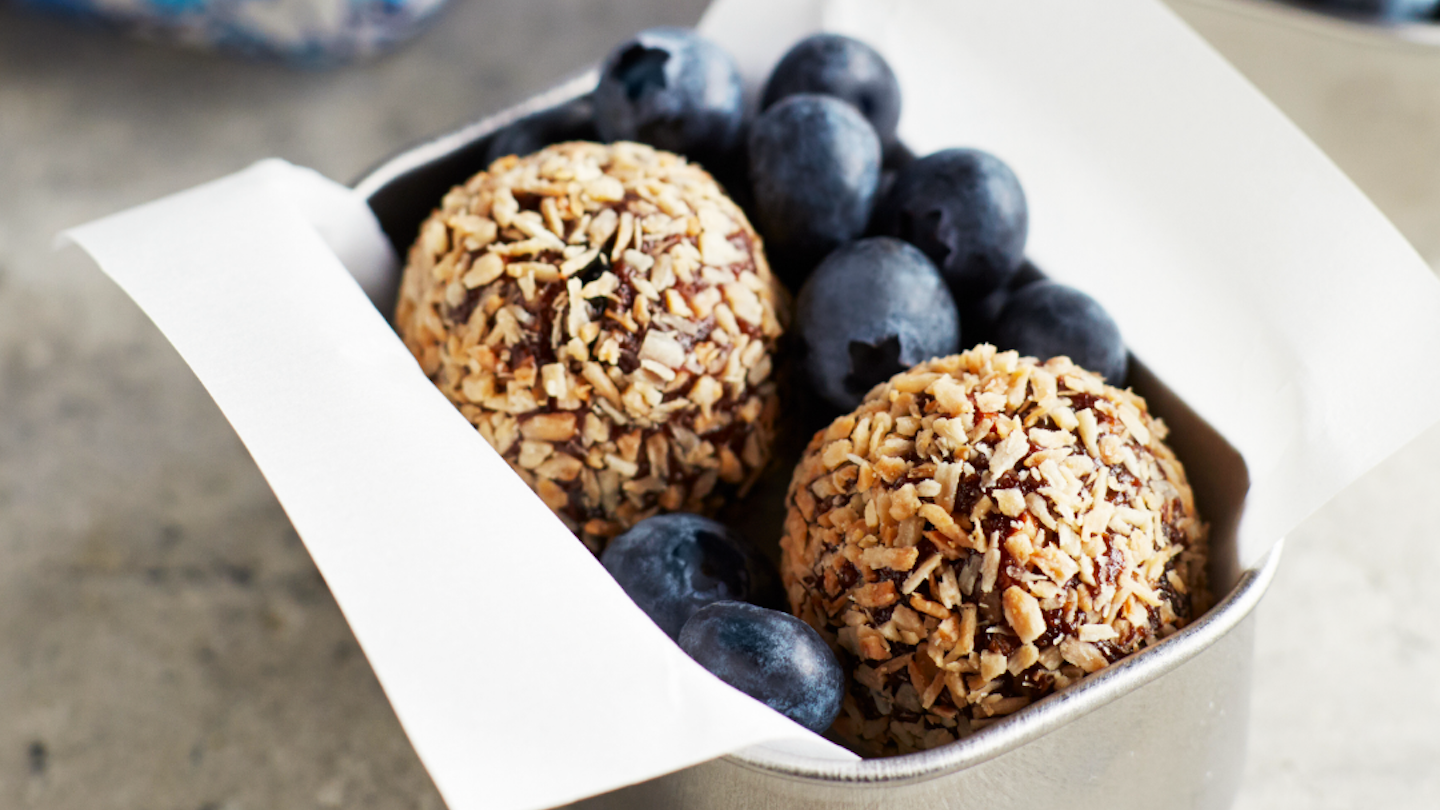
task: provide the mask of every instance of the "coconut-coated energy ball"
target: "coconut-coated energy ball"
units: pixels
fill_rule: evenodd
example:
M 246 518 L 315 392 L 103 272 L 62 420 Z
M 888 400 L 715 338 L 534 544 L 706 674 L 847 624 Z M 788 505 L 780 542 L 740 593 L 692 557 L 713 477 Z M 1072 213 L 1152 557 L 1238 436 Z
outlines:
M 1106 386 L 1098 376 L 1059 356 L 1044 363 L 983 344 L 967 352 L 923 363 L 872 389 L 856 411 L 836 420 L 812 439 L 791 480 L 780 568 L 792 609 L 832 644 L 849 674 L 847 694 L 834 730 L 859 750 L 874 755 L 912 752 L 951 742 L 1178 630 L 1207 606 L 1205 571 L 1207 537 L 1181 464 L 1163 441 L 1167 430 L 1135 393 Z
M 640 144 L 572 142 L 550 146 L 526 157 L 506 156 L 446 195 L 410 250 L 395 318 L 399 332 L 425 372 L 513 468 L 593 551 L 600 552 L 608 538 L 660 511 L 713 512 L 726 486 L 743 489 L 753 483 L 769 458 L 778 406 L 771 370 L 784 307 L 755 230 L 709 174 L 681 157 Z

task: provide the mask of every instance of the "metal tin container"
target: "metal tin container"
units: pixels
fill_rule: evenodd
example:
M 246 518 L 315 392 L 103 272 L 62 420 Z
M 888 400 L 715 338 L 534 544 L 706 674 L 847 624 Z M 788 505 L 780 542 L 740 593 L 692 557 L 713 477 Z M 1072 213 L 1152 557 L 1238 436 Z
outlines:
M 1132 356 L 1132 385 L 1172 428 L 1171 445 L 1186 465 L 1202 516 L 1212 525 L 1210 583 L 1219 603 L 1182 631 L 960 741 L 922 753 L 852 762 L 809 759 L 769 745 L 756 747 L 572 805 L 577 808 L 683 807 L 698 810 L 786 807 L 834 810 L 904 806 L 916 810 L 947 808 L 1029 808 L 1055 806 L 1117 810 L 1160 807 L 1227 808 L 1237 793 L 1245 759 L 1253 656 L 1254 610 L 1270 584 L 1282 554 L 1278 544 L 1251 569 L 1240 570 L 1234 537 L 1248 485 L 1244 462 L 1232 448 Z M 534 115 L 554 132 L 584 134 L 588 94 L 597 80 L 593 70 L 512 108 L 405 151 L 378 166 L 355 184 L 402 257 L 421 223 L 450 187 L 484 168 L 495 133 L 515 121 Z

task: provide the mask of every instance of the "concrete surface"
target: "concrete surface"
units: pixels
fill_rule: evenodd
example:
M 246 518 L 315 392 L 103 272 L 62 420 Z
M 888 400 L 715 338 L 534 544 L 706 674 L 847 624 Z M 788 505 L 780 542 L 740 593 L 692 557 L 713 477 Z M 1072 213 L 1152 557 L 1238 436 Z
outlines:
M 274 154 L 349 179 L 397 147 L 513 101 L 600 57 L 612 43 L 645 24 L 693 22 L 705 0 L 457 0 L 435 28 L 397 55 L 345 72 L 299 73 L 144 44 L 0 8 L 0 681 L 0 808 L 156 810 L 259 810 L 263 808 L 440 808 L 440 803 L 319 576 L 249 457 L 180 359 L 129 301 L 73 251 L 51 252 L 56 230 L 232 171 Z M 1440 567 L 1440 538 L 1427 512 L 1440 434 L 1434 429 L 1343 494 L 1295 533 L 1261 620 L 1250 762 L 1240 808 L 1434 807 L 1439 796 L 1440 627 L 1428 617 L 1431 572 Z M 1440 180 L 1411 163 L 1440 146 L 1439 104 L 1395 108 L 1375 99 L 1398 81 L 1356 56 L 1357 78 L 1317 104 L 1302 76 L 1335 73 L 1300 37 L 1258 35 L 1247 25 L 1203 9 L 1186 13 L 1306 127 L 1433 259 L 1440 258 Z

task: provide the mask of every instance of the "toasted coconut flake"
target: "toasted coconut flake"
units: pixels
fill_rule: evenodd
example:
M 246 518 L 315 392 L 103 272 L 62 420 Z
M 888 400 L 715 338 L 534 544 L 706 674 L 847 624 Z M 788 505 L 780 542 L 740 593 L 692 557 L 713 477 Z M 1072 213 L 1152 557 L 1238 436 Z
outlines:
M 505 274 L 505 261 L 495 253 L 487 252 L 474 261 L 470 269 L 462 279 L 465 289 L 475 289 L 491 283 Z
M 527 439 L 560 442 L 569 441 L 576 433 L 576 416 L 572 413 L 547 413 L 537 415 L 523 422 L 521 428 L 522 435 Z
M 1072 638 L 1066 638 L 1060 645 L 1061 654 L 1066 661 L 1080 667 L 1086 672 L 1092 673 L 1098 671 L 1109 664 L 1102 653 L 1091 643 Z
M 1023 643 L 1030 643 L 1045 632 L 1046 624 L 1038 602 L 1030 593 L 1012 585 L 1003 593 L 1004 616 Z

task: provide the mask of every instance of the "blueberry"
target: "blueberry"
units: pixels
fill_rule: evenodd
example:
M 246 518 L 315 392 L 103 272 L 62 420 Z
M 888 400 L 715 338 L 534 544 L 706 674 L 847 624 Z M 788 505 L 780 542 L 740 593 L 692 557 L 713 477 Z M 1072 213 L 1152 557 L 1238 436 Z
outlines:
M 594 93 L 598 134 L 605 141 L 630 140 L 699 158 L 729 152 L 740 146 L 743 119 L 742 88 L 739 72 L 730 56 L 717 45 L 684 28 L 660 27 L 643 31 L 611 52 L 603 66 L 600 81 Z
M 1022 262 L 1028 226 L 1028 215 L 1024 193 L 1015 174 L 1004 162 L 986 152 L 970 149 L 947 149 L 919 159 L 901 169 L 891 190 L 879 207 L 876 224 L 879 232 L 907 240 L 925 252 L 937 264 L 958 300 L 978 299 L 1004 284 Z
M 972 347 L 981 343 L 995 343 L 995 331 L 1002 312 L 1012 296 L 1022 287 L 1047 278 L 1032 262 L 1026 260 L 1004 286 L 1000 287 L 977 301 L 971 301 L 961 310 L 962 326 L 962 344 L 966 347 Z
M 683 650 L 718 678 L 814 732 L 821 733 L 828 729 L 840 712 L 846 678 L 834 654 L 814 628 L 787 613 L 732 601 L 720 601 L 701 608 L 686 622 L 678 641 Z
M 873 129 L 854 107 L 831 97 L 805 94 L 787 97 L 764 112 L 753 123 L 749 138 L 750 175 L 759 227 L 779 276 L 793 286 L 799 284 L 812 266 L 836 247 L 864 232 L 874 205 L 881 160 L 880 143 Z
M 525 156 L 551 144 L 579 140 L 595 140 L 597 136 L 594 124 L 594 103 L 588 95 L 551 109 L 547 109 L 521 118 L 495 132 L 491 137 L 486 154 L 486 166 L 502 156 L 513 155 Z
M 1081 291 L 1050 281 L 1039 281 L 1024 286 L 1014 292 L 1001 314 L 995 330 L 996 345 L 1002 350 L 1013 349 L 1043 361 L 1063 354 L 1080 366 L 1103 376 L 1110 385 L 1124 388 L 1128 369 L 1128 356 L 1118 326 L 1099 303 Z
M 882 160 L 882 170 L 897 172 L 915 161 L 917 157 L 904 143 L 896 142 L 886 145 Z
M 892 237 L 876 237 L 852 242 L 834 251 L 818 266 L 800 292 L 797 307 L 797 331 L 804 356 L 804 365 L 815 390 L 829 405 L 844 411 L 852 410 L 872 387 L 913 365 L 933 357 L 951 354 L 959 349 L 960 323 L 955 302 L 934 265 L 916 248 Z
M 881 171 L 875 198 L 877 203 L 886 199 L 895 185 L 896 180 L 900 171 L 915 160 L 916 156 L 903 144 L 897 142 L 885 148 L 882 158 Z M 880 206 L 877 204 L 872 214 L 872 220 L 867 232 L 873 234 L 879 233 L 876 217 L 879 213 Z
M 852 104 L 868 120 L 883 144 L 894 142 L 901 106 L 901 91 L 895 75 L 883 57 L 867 44 L 848 37 L 832 34 L 817 34 L 801 41 L 787 52 L 774 69 L 763 91 L 762 109 L 768 108 L 785 97 L 806 93 L 832 96 Z
M 724 525 L 696 514 L 674 513 L 647 518 L 611 541 L 601 555 L 601 562 L 634 602 L 673 639 L 677 638 L 685 621 L 702 606 L 721 600 L 744 600 L 777 607 L 784 599 L 772 564 Z

